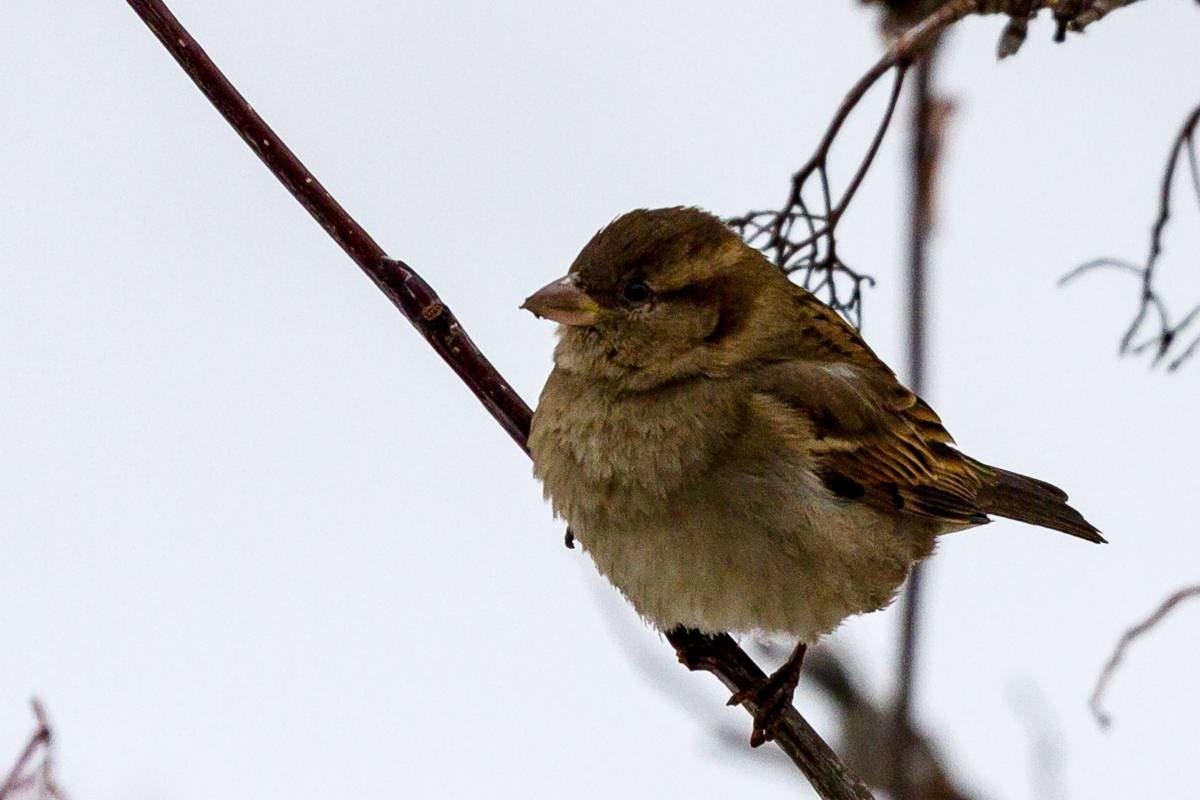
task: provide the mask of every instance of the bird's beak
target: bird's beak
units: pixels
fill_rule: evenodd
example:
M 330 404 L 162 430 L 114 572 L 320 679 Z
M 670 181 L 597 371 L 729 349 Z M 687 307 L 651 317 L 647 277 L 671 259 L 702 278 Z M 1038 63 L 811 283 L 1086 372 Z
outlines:
M 584 291 L 578 285 L 573 274 L 551 282 L 526 299 L 520 308 L 528 310 L 538 317 L 547 318 L 568 326 L 589 326 L 597 323 L 601 307 Z

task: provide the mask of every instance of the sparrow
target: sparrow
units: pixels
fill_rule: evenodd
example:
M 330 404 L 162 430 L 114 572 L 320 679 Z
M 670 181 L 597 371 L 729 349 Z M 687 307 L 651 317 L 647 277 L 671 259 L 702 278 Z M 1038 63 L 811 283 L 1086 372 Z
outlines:
M 914 563 L 931 555 L 938 536 L 987 524 L 991 514 L 1049 528 L 1092 542 L 1105 541 L 1050 483 L 985 464 L 960 452 L 932 407 L 906 388 L 846 321 L 782 272 L 716 217 L 698 208 L 677 207 L 627 212 L 602 229 L 583 248 L 566 274 L 526 299 L 522 308 L 559 324 L 553 366 L 533 417 L 528 446 L 546 497 L 599 569 L 645 619 L 664 632 L 682 626 L 705 632 L 762 632 L 793 637 L 799 642 L 786 663 L 759 685 L 730 699 L 756 707 L 752 745 L 767 741 L 792 698 L 806 647 L 850 617 L 888 606 Z

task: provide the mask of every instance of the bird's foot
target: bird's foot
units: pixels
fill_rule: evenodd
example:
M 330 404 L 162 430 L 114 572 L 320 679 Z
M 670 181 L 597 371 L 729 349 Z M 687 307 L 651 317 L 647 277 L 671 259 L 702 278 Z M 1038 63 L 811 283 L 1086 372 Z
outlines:
M 750 743 L 754 749 L 775 738 L 775 733 L 787 709 L 791 706 L 795 689 L 798 683 L 805 646 L 800 645 L 795 653 L 776 671 L 756 684 L 733 694 L 727 704 L 732 706 L 747 704 L 753 713 L 754 723 Z

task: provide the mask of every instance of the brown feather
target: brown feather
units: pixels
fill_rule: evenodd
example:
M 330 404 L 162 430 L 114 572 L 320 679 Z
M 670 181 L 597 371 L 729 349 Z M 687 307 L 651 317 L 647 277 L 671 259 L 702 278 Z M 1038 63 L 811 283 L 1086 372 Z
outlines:
M 1053 529 L 1096 543 L 1106 543 L 1101 533 L 1067 502 L 1067 494 L 1052 484 L 972 460 L 977 469 L 984 475 L 983 483 L 977 496 L 977 502 L 986 512 L 1016 520 Z
M 863 488 L 857 499 L 887 513 L 913 514 L 938 520 L 947 529 L 987 523 L 988 519 L 974 501 L 981 482 L 969 462 L 943 441 L 949 437 L 928 407 L 907 390 L 866 351 L 858 358 L 865 366 L 852 366 L 846 363 L 786 362 L 761 368 L 758 389 L 780 400 L 823 435 L 814 438 L 810 449 L 820 477 L 835 494 L 846 498 L 844 489 L 854 484 Z

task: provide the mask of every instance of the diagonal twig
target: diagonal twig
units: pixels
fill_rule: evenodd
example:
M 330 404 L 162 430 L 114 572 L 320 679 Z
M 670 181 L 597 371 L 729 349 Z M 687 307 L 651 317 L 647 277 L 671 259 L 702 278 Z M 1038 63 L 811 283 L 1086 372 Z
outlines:
M 1132 643 L 1162 621 L 1178 605 L 1188 599 L 1200 596 L 1200 585 L 1191 585 L 1183 588 L 1168 596 L 1147 618 L 1125 631 L 1119 639 L 1112 653 L 1102 669 L 1089 700 L 1090 709 L 1100 727 L 1106 729 L 1111 726 L 1111 715 L 1102 709 L 1101 701 L 1107 687 Z
M 127 1 L 221 114 L 272 173 L 404 315 L 475 394 L 501 426 L 523 447 L 531 411 L 471 340 L 432 288 L 404 262 L 392 259 L 322 185 L 249 104 L 162 2 Z

